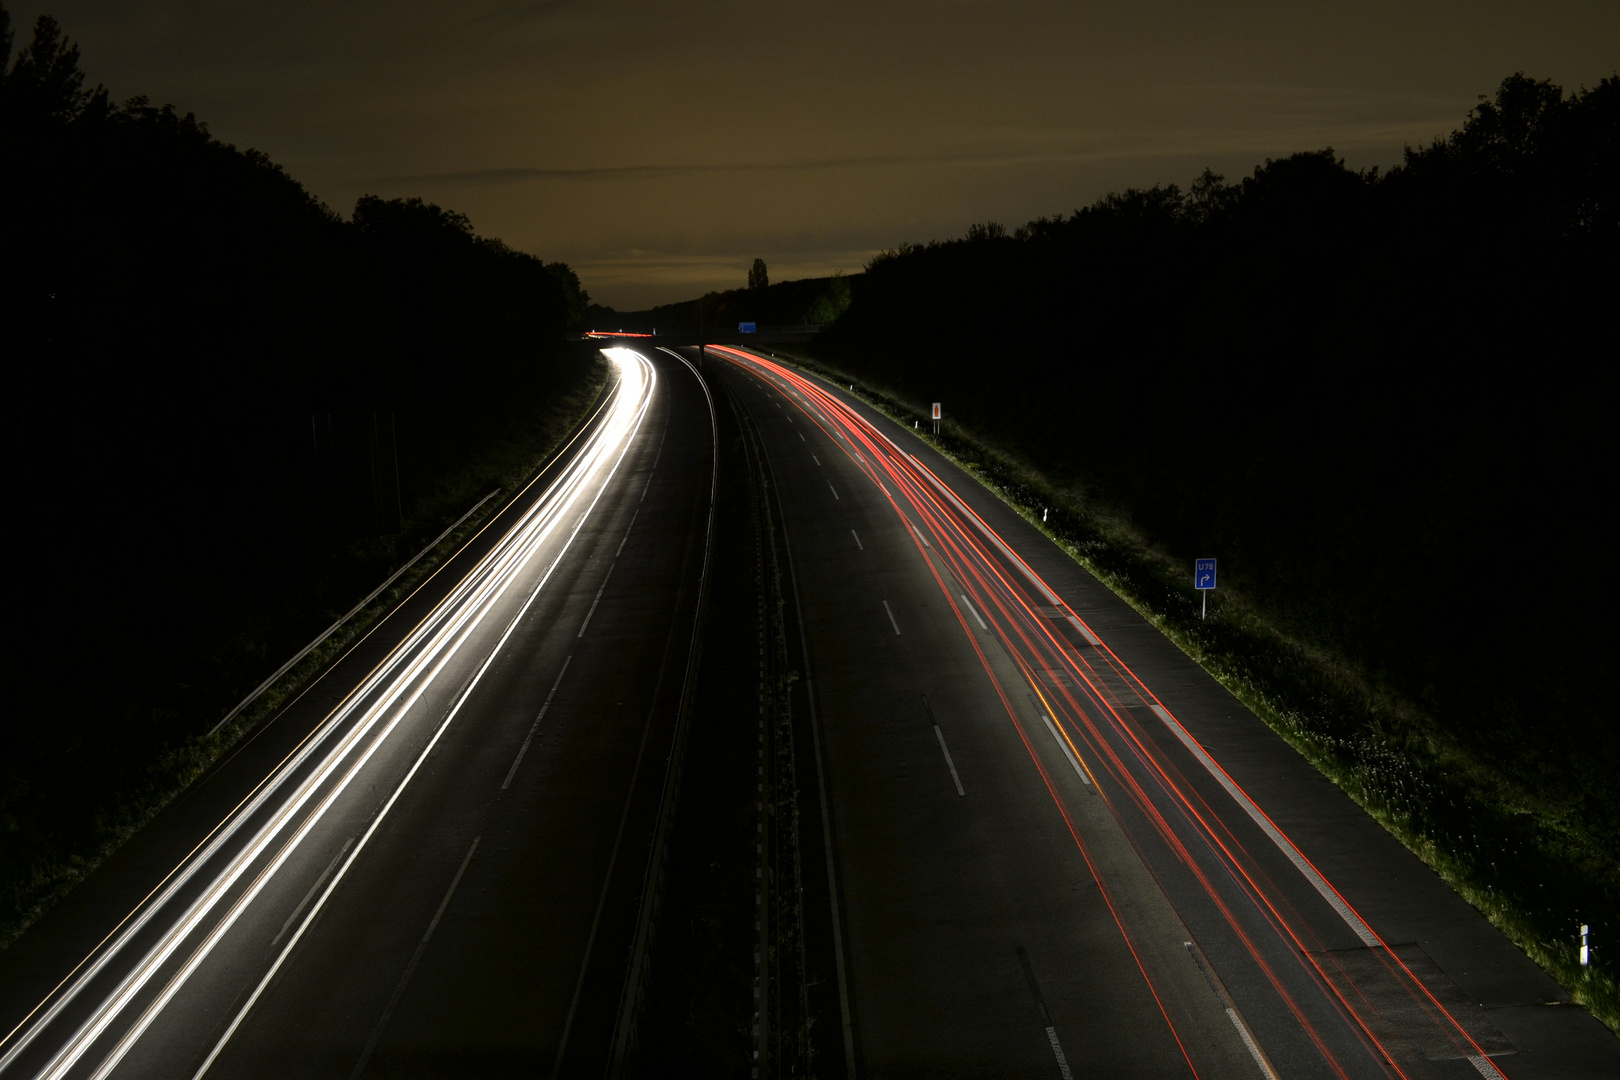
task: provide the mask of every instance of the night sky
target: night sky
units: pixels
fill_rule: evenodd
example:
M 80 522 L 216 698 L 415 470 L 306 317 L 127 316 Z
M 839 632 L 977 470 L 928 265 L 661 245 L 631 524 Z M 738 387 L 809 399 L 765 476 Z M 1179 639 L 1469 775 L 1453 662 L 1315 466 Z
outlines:
M 706 3 L 364 0 L 59 0 L 10 6 L 22 39 L 41 10 L 53 14 L 82 49 L 84 69 L 118 98 L 140 93 L 197 114 L 221 140 L 264 150 L 321 199 L 347 215 L 358 194 L 418 195 L 469 214 L 477 231 L 576 268 L 596 301 L 627 310 L 742 284 L 753 257 L 766 258 L 773 280 L 859 269 L 874 252 L 904 242 L 960 235 L 971 222 L 1066 214 L 1111 189 L 1190 180 L 1206 165 L 1235 178 L 1266 158 L 1331 145 L 1355 167 L 1398 163 L 1401 148 L 1457 129 L 1474 102 L 1515 70 L 1574 89 L 1612 74 L 1620 57 L 1620 5 L 1613 0 L 1362 0 L 1358 2 L 1116 2 L 793 0 Z

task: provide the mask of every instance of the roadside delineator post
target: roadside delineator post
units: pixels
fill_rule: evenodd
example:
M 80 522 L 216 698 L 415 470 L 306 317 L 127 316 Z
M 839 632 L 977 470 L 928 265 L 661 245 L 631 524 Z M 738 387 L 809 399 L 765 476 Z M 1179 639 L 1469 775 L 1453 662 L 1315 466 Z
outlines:
M 1580 938 L 1579 959 L 1580 965 L 1584 968 L 1589 966 L 1591 949 L 1590 940 L 1590 928 L 1588 924 L 1581 924 L 1580 929 Z

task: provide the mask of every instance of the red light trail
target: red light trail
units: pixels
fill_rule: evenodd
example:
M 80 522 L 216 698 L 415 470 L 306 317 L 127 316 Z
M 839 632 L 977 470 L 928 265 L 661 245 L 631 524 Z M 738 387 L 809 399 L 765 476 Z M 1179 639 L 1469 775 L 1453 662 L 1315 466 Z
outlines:
M 814 380 L 753 353 L 711 344 L 708 349 L 774 386 L 866 474 L 892 507 L 977 656 L 1070 833 L 1193 1076 L 1199 1073 L 1134 938 L 1129 918 L 1105 882 L 1084 837 L 945 576 L 949 573 L 1001 646 L 1104 801 L 1108 811 L 1168 900 L 1163 873 L 1181 867 L 1284 1006 L 1333 1074 L 1344 1078 L 1372 1067 L 1391 1077 L 1407 1077 L 1422 1066 L 1375 1032 L 1382 1026 L 1377 1011 L 1332 957 L 1333 944 L 1323 936 L 1343 933 L 1322 911 L 1304 912 L 1265 865 L 1278 862 L 1263 843 L 1256 853 L 1240 835 L 1249 819 L 1326 902 L 1333 915 L 1367 947 L 1441 1035 L 1486 1078 L 1503 1074 L 1424 984 L 1118 656 L 1001 537 L 934 473 Z M 1245 813 L 1228 821 L 1231 805 L 1213 806 L 1132 713 L 1132 700 L 1157 717 Z M 1342 1060 L 1322 1027 L 1339 1018 L 1367 1053 L 1359 1063 Z M 1084 644 L 1071 642 L 1059 624 L 1073 627 Z M 1263 1070 L 1272 1071 L 1259 1050 L 1253 1050 Z

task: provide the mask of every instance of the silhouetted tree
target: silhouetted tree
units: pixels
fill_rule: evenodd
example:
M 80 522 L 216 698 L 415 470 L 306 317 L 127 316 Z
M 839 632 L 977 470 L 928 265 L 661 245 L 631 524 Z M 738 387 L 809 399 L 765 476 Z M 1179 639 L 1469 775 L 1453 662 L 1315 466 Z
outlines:
M 768 287 L 769 281 L 766 263 L 762 258 L 755 258 L 749 271 L 747 281 L 747 288 L 751 291 L 762 291 Z
M 583 379 L 591 356 L 565 347 L 562 334 L 586 299 L 572 271 L 476 235 L 466 216 L 416 199 L 361 198 L 350 221 L 332 212 L 264 154 L 219 142 L 195 116 L 133 96 L 117 106 L 79 70 L 79 50 L 47 16 L 18 51 L 9 13 L 0 5 L 0 304 L 12 439 L 27 450 L 28 467 L 15 470 L 8 495 L 36 521 L 58 521 L 83 512 L 85 491 L 95 490 L 96 528 L 64 531 L 39 548 L 14 601 L 37 614 L 34 630 L 17 649 L 19 668 L 50 675 L 72 660 L 80 706 L 66 712 L 45 702 L 52 677 L 18 690 L 18 715 L 55 715 L 0 752 L 0 905 L 29 903 L 28 874 L 38 859 L 91 849 L 119 824 L 115 808 L 176 739 L 209 727 L 237 698 L 380 579 L 400 547 L 429 537 L 495 480 L 488 462 L 534 440 L 539 416 Z M 374 446 L 397 427 L 405 535 L 379 537 Z M 113 648 L 85 666 L 82 613 L 90 609 Z
M 1450 136 L 1407 155 L 1390 173 L 1352 170 L 1329 148 L 1266 161 L 1236 184 L 1206 169 L 1185 194 L 1173 184 L 1110 194 L 1066 217 L 1037 219 L 1011 233 L 975 224 L 962 239 L 903 245 L 874 258 L 854 287 L 851 306 L 817 344 L 829 359 L 910 401 L 954 400 L 958 420 L 1125 512 L 1158 543 L 1187 554 L 1220 549 L 1239 588 L 1301 634 L 1330 644 L 1385 684 L 1423 703 L 1455 737 L 1501 758 L 1518 781 L 1582 812 L 1584 822 L 1620 840 L 1620 798 L 1608 777 L 1620 764 L 1620 735 L 1604 717 L 1611 708 L 1582 672 L 1605 667 L 1620 648 L 1612 625 L 1589 631 L 1590 572 L 1620 540 L 1614 500 L 1598 495 L 1600 463 L 1620 459 L 1617 430 L 1606 411 L 1612 304 L 1620 283 L 1620 78 L 1574 94 L 1517 74 Z M 1533 568 L 1538 584 L 1493 601 L 1494 620 L 1481 620 L 1464 554 L 1484 543 Z M 1481 679 L 1479 664 L 1499 626 L 1536 627 L 1518 666 Z M 1021 329 L 1035 325 L 1056 345 L 1033 349 Z M 1534 727 L 1556 697 L 1559 727 Z
M 1184 205 L 1185 212 L 1195 224 L 1204 224 L 1229 212 L 1238 199 L 1240 189 L 1235 185 L 1226 185 L 1224 176 L 1207 168 L 1193 181 Z

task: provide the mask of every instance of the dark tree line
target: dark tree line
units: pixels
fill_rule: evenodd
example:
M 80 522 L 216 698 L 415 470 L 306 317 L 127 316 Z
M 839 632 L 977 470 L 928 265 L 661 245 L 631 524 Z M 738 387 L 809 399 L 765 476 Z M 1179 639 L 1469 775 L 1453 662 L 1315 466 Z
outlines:
M 636 312 L 621 312 L 592 304 L 585 318 L 595 329 L 646 332 L 659 328 L 696 332 L 701 327 L 714 331 L 735 331 L 739 322 L 752 321 L 762 326 L 825 324 L 833 322 L 850 303 L 850 279 L 839 272 L 832 277 L 800 279 L 771 283 L 764 260 L 756 258 L 747 275 L 747 287 L 710 292 L 695 300 L 667 304 Z
M 1149 536 L 1185 558 L 1221 556 L 1223 579 L 1257 600 L 1295 634 L 1342 651 L 1541 796 L 1560 804 L 1620 851 L 1620 740 L 1611 690 L 1619 641 L 1609 578 L 1620 539 L 1616 516 L 1615 313 L 1620 281 L 1620 78 L 1574 94 L 1518 74 L 1471 112 L 1460 132 L 1414 150 L 1389 173 L 1351 171 L 1329 149 L 1267 162 L 1236 184 L 1206 171 L 1186 192 L 1174 186 L 1114 193 L 1070 216 L 1036 220 L 1014 231 L 978 225 L 962 239 L 904 247 L 877 258 L 854 282 L 852 307 L 818 343 L 829 359 L 912 402 L 943 401 L 946 414 L 1129 514 Z
M 87 85 L 76 47 L 44 16 L 24 47 L 0 7 L 0 340 L 8 383 L 8 483 L 18 637 L 15 670 L 24 673 L 0 765 L 0 867 L 9 872 L 101 828 L 106 800 L 175 738 L 207 728 L 231 703 L 383 576 L 384 568 L 493 485 L 489 471 L 503 449 L 533 439 L 538 420 L 585 383 L 593 357 L 563 340 L 582 321 L 588 300 L 573 272 L 475 234 L 467 217 L 416 199 L 361 198 L 348 221 L 331 211 L 262 153 L 219 142 L 195 116 L 136 97 L 117 105 L 104 87 Z

